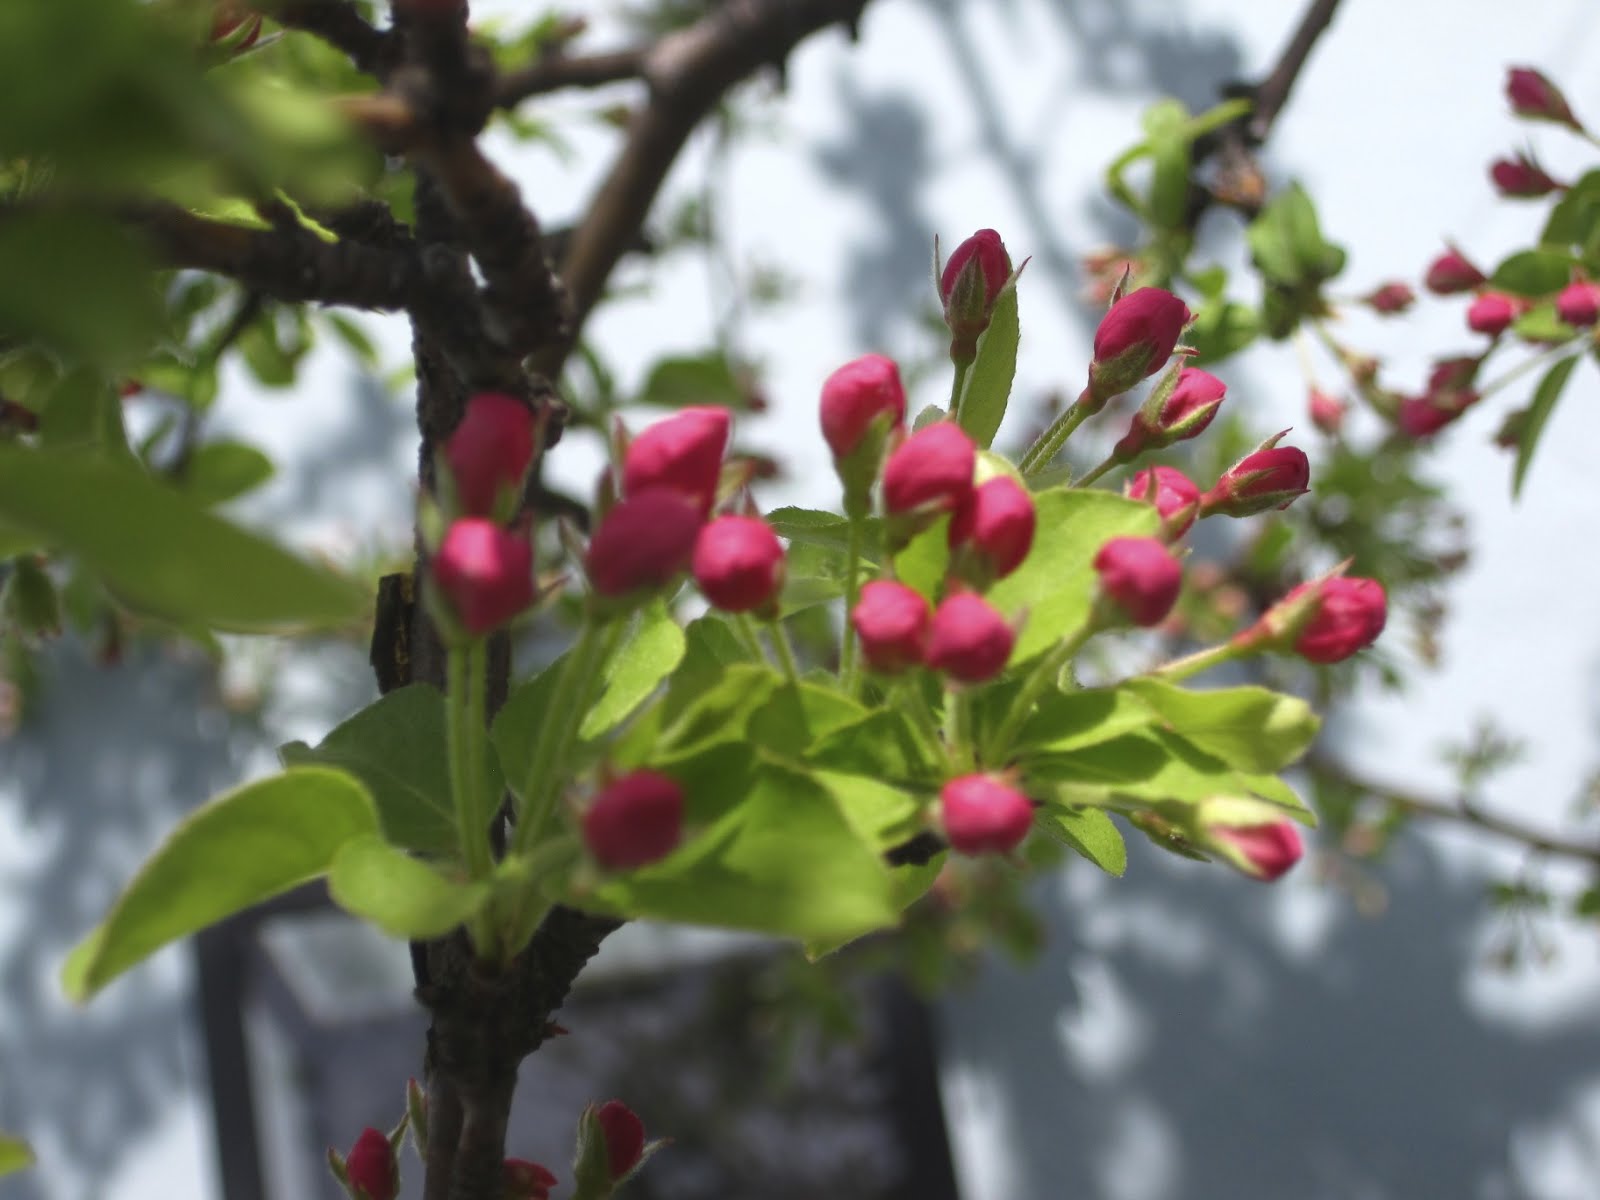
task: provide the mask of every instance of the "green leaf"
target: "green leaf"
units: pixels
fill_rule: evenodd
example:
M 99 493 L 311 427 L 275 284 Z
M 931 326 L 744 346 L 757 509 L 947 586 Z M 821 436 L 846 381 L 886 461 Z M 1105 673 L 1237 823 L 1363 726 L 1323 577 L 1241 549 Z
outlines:
M 1580 245 L 1587 242 L 1600 221 L 1600 168 L 1587 172 L 1573 184 L 1553 207 L 1540 239 L 1541 243 L 1548 247 Z
M 726 357 L 718 352 L 702 356 L 669 358 L 659 361 L 651 371 L 637 399 L 637 403 L 674 408 L 695 405 L 717 405 L 737 409 L 747 408 L 747 395 Z
M 950 517 L 942 514 L 927 528 L 918 533 L 894 558 L 895 576 L 898 581 L 933 601 L 944 585 L 950 562 L 949 529 Z
M 685 632 L 685 650 L 679 665 L 668 680 L 667 692 L 661 704 L 664 717 L 670 720 L 678 716 L 697 698 L 722 681 L 727 667 L 750 661 L 750 652 L 737 636 L 726 619 L 715 614 L 708 614 L 690 623 Z
M 1257 311 L 1252 307 L 1218 297 L 1203 303 L 1192 326 L 1185 332 L 1184 341 L 1199 352 L 1189 362 L 1198 365 L 1228 358 L 1249 346 L 1261 334 L 1261 323 Z
M 1086 689 L 1046 695 L 1025 722 L 1018 737 L 1019 746 L 1043 752 L 1062 753 L 1114 739 L 1149 727 L 1153 722 L 1152 710 L 1126 688 Z
M 1542 378 L 1535 391 L 1533 399 L 1524 416 L 1517 445 L 1517 455 L 1513 476 L 1512 497 L 1519 498 L 1529 468 L 1545 427 L 1564 388 L 1578 361 L 1578 355 L 1572 355 L 1552 365 Z
M 1570 255 L 1556 250 L 1537 249 L 1518 252 L 1505 259 L 1492 273 L 1490 284 L 1498 290 L 1529 298 L 1540 298 L 1563 289 L 1570 280 L 1574 263 Z
M 634 626 L 603 669 L 607 688 L 584 719 L 578 735 L 585 740 L 592 740 L 620 724 L 654 693 L 683 660 L 686 649 L 685 634 L 664 601 L 656 600 L 640 614 Z
M 1552 345 L 1568 341 L 1574 338 L 1576 331 L 1560 319 L 1553 300 L 1545 300 L 1535 304 L 1512 323 L 1511 330 L 1518 338 L 1530 343 Z
M 98 450 L 102 453 L 128 453 L 128 444 L 123 419 L 121 399 L 100 375 L 87 369 L 69 372 L 47 389 L 40 390 L 48 395 L 42 406 L 39 444 L 52 452 L 72 448 L 82 450 Z
M 0 1134 L 0 1177 L 31 1167 L 35 1164 L 35 1157 L 29 1145 L 21 1139 L 10 1135 Z
M 1094 807 L 1052 804 L 1036 813 L 1035 824 L 1051 838 L 1073 850 L 1109 874 L 1119 877 L 1125 873 L 1127 863 L 1125 843 L 1120 832 L 1108 814 Z
M 778 756 L 799 759 L 820 739 L 862 718 L 867 713 L 862 705 L 835 687 L 803 682 L 797 687 L 780 687 L 751 717 L 748 728 L 751 741 Z
M 890 872 L 874 848 L 864 842 L 827 789 L 800 773 L 769 764 L 724 785 L 743 797 L 739 804 L 665 860 L 606 883 L 590 894 L 569 898 L 583 908 L 633 916 L 749 930 L 812 941 L 847 940 L 895 923 L 898 915 Z
M 567 659 L 565 653 L 533 677 L 524 681 L 513 690 L 491 724 L 490 741 L 505 775 L 516 789 L 521 789 L 533 765 L 533 756 L 548 709 Z
M 966 378 L 960 408 L 960 425 L 983 450 L 990 446 L 1004 418 L 1015 377 L 1020 333 L 1017 291 L 1014 283 L 1004 288 L 996 299 L 989 326 L 980 338 L 975 359 Z
M 1195 746 L 1232 767 L 1251 772 L 1275 772 L 1298 760 L 1316 737 L 1320 722 L 1309 706 L 1300 699 L 1253 686 L 1193 692 L 1156 679 L 1132 679 L 1119 686 L 1142 700 L 1170 729 Z
M 453 854 L 459 846 L 449 779 L 444 695 L 432 685 L 418 683 L 392 691 L 334 728 L 315 749 L 296 741 L 279 748 L 285 766 L 316 764 L 342 769 L 359 780 L 372 795 L 385 837 L 400 847 L 432 854 Z M 487 763 L 487 781 L 497 794 L 503 786 L 497 761 Z
M 1150 221 L 1157 229 L 1167 231 L 1182 229 L 1185 225 L 1189 208 L 1191 161 L 1191 143 L 1182 125 L 1176 128 L 1153 133 L 1150 140 L 1153 162 L 1148 205 Z
M 1097 490 L 1056 488 L 1035 495 L 1038 532 L 1031 553 L 1019 569 L 993 587 L 987 597 L 1002 613 L 1013 616 L 1025 608 L 1029 613 L 1011 660 L 1013 667 L 1049 648 L 1087 620 L 1097 580 L 1091 561 L 1105 541 L 1115 536 L 1147 536 L 1155 534 L 1160 519 L 1153 506 Z
M 896 787 L 881 779 L 857 773 L 816 770 L 812 777 L 830 792 L 859 834 L 881 850 L 900 844 L 925 827 L 920 822 L 927 794 Z
M 726 668 L 719 683 L 700 694 L 665 730 L 658 746 L 658 753 L 675 759 L 689 757 L 719 743 L 745 740 L 750 719 L 785 681 L 768 666 L 751 663 L 739 663 Z
M 340 906 L 394 936 L 413 939 L 442 937 L 477 913 L 491 896 L 489 885 L 454 881 L 432 866 L 385 841 L 381 836 L 371 835 L 350 840 L 336 853 L 329 874 L 330 894 Z
M 184 492 L 199 503 L 208 506 L 221 504 L 247 493 L 268 481 L 274 473 L 274 466 L 270 458 L 255 446 L 236 441 L 221 440 L 201 445 L 194 450 L 177 482 Z
M 363 591 L 340 577 L 299 560 L 278 547 L 209 514 L 130 464 L 80 452 L 31 451 L 0 447 L 0 521 L 77 555 L 131 608 L 179 624 L 199 624 L 218 630 L 249 633 L 284 632 L 335 625 L 358 619 L 369 601 Z
M 822 737 L 807 755 L 808 762 L 822 768 L 846 774 L 864 776 L 903 786 L 925 786 L 937 783 L 943 764 L 930 762 L 910 719 L 901 711 L 885 707 Z
M 848 523 L 845 517 L 831 512 L 785 507 L 774 510 L 766 515 L 767 522 L 778 534 L 793 543 L 813 545 L 842 553 L 848 550 Z M 864 554 L 875 555 L 881 543 L 881 522 L 876 518 L 869 518 L 864 524 Z
M 63 985 L 68 997 L 81 1002 L 158 949 L 325 873 L 341 847 L 353 838 L 377 832 L 378 821 L 371 797 L 359 781 L 341 771 L 307 766 L 250 783 L 207 804 L 184 819 L 123 892 L 105 921 L 74 949 L 63 970 Z

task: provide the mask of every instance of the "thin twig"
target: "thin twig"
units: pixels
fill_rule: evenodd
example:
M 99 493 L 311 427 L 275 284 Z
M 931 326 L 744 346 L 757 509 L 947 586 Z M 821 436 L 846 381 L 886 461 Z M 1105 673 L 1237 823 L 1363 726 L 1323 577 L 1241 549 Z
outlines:
M 495 102 L 498 107 L 509 109 L 532 97 L 570 88 L 591 88 L 642 77 L 647 48 L 633 48 L 611 52 L 581 56 L 555 55 L 542 58 L 524 67 L 501 74 L 496 84 Z
M 1312 0 L 1290 40 L 1272 71 L 1255 89 L 1255 106 L 1248 119 L 1249 134 L 1256 145 L 1264 142 L 1289 99 L 1292 91 L 1317 41 L 1330 24 L 1341 0 Z

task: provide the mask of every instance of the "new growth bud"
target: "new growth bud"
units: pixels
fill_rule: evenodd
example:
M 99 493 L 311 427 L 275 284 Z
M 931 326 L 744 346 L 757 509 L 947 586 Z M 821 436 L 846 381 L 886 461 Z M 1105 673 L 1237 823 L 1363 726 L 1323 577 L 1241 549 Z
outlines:
M 885 510 L 891 517 L 925 515 L 954 510 L 964 501 L 973 488 L 973 475 L 976 465 L 976 448 L 970 437 L 953 422 L 941 420 L 914 433 L 890 454 L 883 471 L 883 498 Z
M 824 383 L 821 394 L 820 419 L 823 435 L 836 460 L 847 459 L 858 451 L 876 423 L 880 432 L 880 458 L 882 438 L 903 425 L 906 399 L 898 369 L 893 360 L 878 354 L 869 354 L 849 362 L 832 373 Z
M 1108 540 L 1097 553 L 1093 562 L 1103 592 L 1129 620 L 1140 627 L 1152 627 L 1165 619 L 1175 604 L 1182 587 L 1182 567 L 1160 539 L 1147 537 L 1119 537 Z
M 1106 314 L 1096 331 L 1087 395 L 1078 402 L 1097 413 L 1109 399 L 1128 390 L 1142 380 L 1161 371 L 1174 352 L 1183 331 L 1193 317 L 1182 300 L 1171 293 L 1157 288 L 1140 288 L 1119 299 Z
M 667 489 L 685 496 L 696 506 L 702 519 L 709 513 L 715 501 L 730 425 L 728 409 L 714 406 L 690 407 L 649 427 L 630 442 L 623 456 L 622 493 L 626 499 L 656 489 Z
M 663 587 L 690 566 L 702 520 L 702 511 L 696 502 L 680 491 L 658 488 L 638 492 L 619 502 L 606 514 L 593 536 L 586 557 L 586 569 L 596 593 L 605 597 L 621 597 L 639 591 Z
M 1506 84 L 1506 94 L 1514 113 L 1524 118 L 1546 120 L 1566 125 L 1580 132 L 1582 128 L 1562 92 L 1543 74 L 1532 68 L 1521 67 L 1509 69 Z
M 1213 488 L 1201 498 L 1201 516 L 1220 514 L 1236 517 L 1244 517 L 1274 508 L 1283 509 L 1309 490 L 1309 462 L 1305 453 L 1297 448 L 1276 446 L 1280 433 L 1224 473 Z
M 1486 282 L 1486 276 L 1453 246 L 1449 248 L 1431 263 L 1426 273 L 1424 282 L 1427 288 L 1436 295 L 1450 295 L 1469 291 Z
M 953 779 L 946 783 L 940 792 L 941 818 L 947 840 L 956 852 L 967 855 L 1011 852 L 1025 839 L 1032 825 L 1033 807 L 1029 799 L 1001 779 L 990 775 L 974 774 Z
M 1162 534 L 1164 540 L 1170 542 L 1177 541 L 1187 532 L 1198 516 L 1201 493 L 1198 487 L 1179 470 L 1164 465 L 1135 473 L 1126 486 L 1124 494 L 1132 499 L 1154 503 L 1164 523 Z M 1155 495 L 1151 496 L 1152 481 L 1155 488 Z
M 994 229 L 982 229 L 960 244 L 945 265 L 940 281 L 940 292 L 946 323 L 951 333 L 951 359 L 958 363 L 970 363 L 975 359 L 978 339 L 988 329 L 996 300 L 1012 273 L 1011 261 L 999 234 Z
M 860 642 L 863 658 L 870 667 L 882 673 L 897 673 L 920 664 L 926 648 L 932 615 L 928 601 L 918 592 L 898 582 L 880 580 L 867 583 L 862 589 L 860 598 L 850 617 Z
M 1164 447 L 1198 436 L 1213 420 L 1225 396 L 1226 386 L 1221 380 L 1198 368 L 1184 367 L 1177 374 L 1170 392 L 1164 396 L 1159 388 L 1134 416 L 1129 431 L 1114 447 L 1113 456 L 1117 462 L 1128 462 L 1147 449 Z
M 698 586 L 709 602 L 721 610 L 736 613 L 774 609 L 784 578 L 784 550 L 777 536 L 769 525 L 759 518 L 742 516 L 722 516 L 700 529 L 693 553 L 692 568 Z
M 479 637 L 509 622 L 532 604 L 536 596 L 532 545 L 526 536 L 508 531 L 487 518 L 466 516 L 451 524 L 432 561 L 432 576 L 448 607 L 450 615 L 470 634 Z
M 447 441 L 444 452 L 459 510 L 468 515 L 509 517 L 515 510 L 516 502 L 535 451 L 534 417 L 527 405 L 512 396 L 484 392 L 471 398 L 460 422 Z
M 1497 337 L 1507 329 L 1518 316 L 1521 306 L 1516 298 L 1499 292 L 1485 292 L 1476 298 L 1467 311 L 1467 325 L 1474 331 L 1492 337 Z
M 345 1182 L 355 1200 L 394 1200 L 399 1191 L 399 1172 L 395 1153 L 388 1137 L 378 1129 L 367 1127 L 362 1132 L 344 1161 Z
M 956 509 L 949 526 L 949 540 L 956 572 L 977 586 L 983 587 L 1010 574 L 1026 559 L 1034 538 L 1036 522 L 1035 506 L 1027 490 L 1008 475 L 1000 475 L 975 488 Z
M 1600 285 L 1589 282 L 1576 282 L 1568 286 L 1559 293 L 1556 302 L 1557 315 L 1566 324 L 1579 328 L 1593 326 L 1600 317 Z
M 607 870 L 628 870 L 652 863 L 670 854 L 680 841 L 684 800 L 683 790 L 674 779 L 655 771 L 637 770 L 610 783 L 594 797 L 581 817 L 583 841 L 591 856 Z
M 978 683 L 993 678 L 1003 670 L 1014 646 L 1016 632 L 1000 613 L 981 597 L 970 593 L 957 593 L 946 598 L 934 614 L 929 634 L 925 659 L 927 665 L 962 683 Z
M 1537 162 L 1525 153 L 1520 152 L 1513 158 L 1501 158 L 1492 162 L 1489 173 L 1494 186 L 1501 195 L 1508 198 L 1540 198 L 1564 187 L 1542 169 Z
M 1381 285 L 1361 300 L 1379 315 L 1395 315 L 1404 312 L 1411 307 L 1415 300 L 1415 294 L 1410 286 L 1402 282 L 1392 281 Z

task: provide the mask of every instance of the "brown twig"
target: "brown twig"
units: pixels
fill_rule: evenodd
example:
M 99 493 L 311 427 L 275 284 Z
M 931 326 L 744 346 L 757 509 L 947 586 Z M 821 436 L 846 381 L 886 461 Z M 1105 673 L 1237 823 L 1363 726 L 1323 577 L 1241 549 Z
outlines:
M 648 102 L 636 111 L 628 127 L 626 143 L 575 232 L 561 271 L 571 304 L 572 330 L 564 343 L 536 357 L 536 365 L 548 376 L 554 378 L 626 247 L 633 244 L 668 173 L 692 132 L 729 90 L 762 67 L 781 65 L 799 41 L 830 25 L 842 25 L 853 33 L 868 0 L 731 0 L 691 26 L 665 35 L 644 54 L 642 74 L 651 88 Z
M 532 97 L 570 88 L 591 88 L 642 77 L 647 49 L 634 48 L 585 56 L 554 55 L 542 58 L 524 67 L 502 74 L 495 85 L 495 102 L 498 107 L 509 109 Z
M 349 0 L 278 0 L 270 6 L 270 15 L 286 27 L 314 34 L 345 53 L 360 71 L 382 79 L 393 65 L 394 38 L 390 32 L 377 29 L 367 21 Z
M 1292 91 L 1317 41 L 1329 26 L 1341 0 L 1312 0 L 1290 40 L 1272 71 L 1254 90 L 1255 106 L 1248 119 L 1248 129 L 1252 141 L 1258 145 L 1264 142 L 1289 99 Z
M 1308 769 L 1340 786 L 1412 814 L 1476 828 L 1517 842 L 1541 854 L 1577 860 L 1600 868 L 1600 842 L 1587 842 L 1571 839 L 1487 812 L 1465 797 L 1449 800 L 1427 796 L 1366 777 L 1320 753 L 1307 760 Z

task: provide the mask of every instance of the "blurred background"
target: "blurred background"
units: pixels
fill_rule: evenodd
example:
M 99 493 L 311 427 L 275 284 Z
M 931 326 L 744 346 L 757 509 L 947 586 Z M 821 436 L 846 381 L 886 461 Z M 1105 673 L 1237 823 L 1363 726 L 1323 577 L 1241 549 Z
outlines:
M 943 1162 L 966 1200 L 1414 1200 L 1585 1200 L 1600 1191 L 1600 929 L 1488 903 L 1489 886 L 1562 875 L 1515 844 L 1462 826 L 1417 824 L 1356 873 L 1329 841 L 1271 889 L 1133 844 L 1124 881 L 1076 860 L 1030 885 L 1032 961 L 989 950 L 934 1002 L 927 1031 L 903 995 L 857 980 L 864 1050 L 826 1019 L 838 998 L 762 948 L 640 928 L 610 943 L 567 1020 L 574 1034 L 528 1063 L 523 1084 L 569 1124 L 554 1130 L 525 1110 L 526 1154 L 563 1168 L 569 1127 L 598 1080 L 633 1080 L 651 1130 L 684 1143 L 664 1196 L 882 1195 L 927 1169 L 918 1195 L 941 1196 Z M 820 379 L 866 349 L 929 365 L 939 356 L 929 248 L 991 225 L 1029 266 L 1021 284 L 1023 355 L 1002 445 L 1021 442 L 1050 394 L 1080 387 L 1097 313 L 1080 259 L 1133 233 L 1103 194 L 1104 166 L 1138 136 L 1139 111 L 1163 94 L 1204 110 L 1227 83 L 1268 71 L 1301 14 L 1298 4 L 1206 0 L 874 0 L 855 46 L 833 30 L 802 45 L 780 92 L 762 83 L 740 98 L 738 138 L 704 130 L 680 162 L 654 220 L 714 219 L 717 253 L 691 246 L 625 266 L 587 333 L 627 394 L 659 358 L 721 342 L 761 365 L 767 411 L 741 419 L 740 443 L 781 461 L 762 503 L 832 504 L 834 482 L 813 414 Z M 307 1132 L 347 1144 L 363 1124 L 392 1124 L 421 1049 L 405 951 L 319 913 L 284 913 L 248 931 L 250 972 L 213 946 L 207 1003 L 194 947 L 165 952 L 80 1012 L 59 998 L 59 962 L 177 816 L 224 787 L 271 769 L 279 743 L 317 739 L 376 693 L 362 646 L 231 641 L 221 671 L 200 654 L 138 644 L 113 664 L 71 636 L 40 653 L 34 703 L 0 748 L 0 1126 L 29 1136 L 43 1167 L 0 1184 L 15 1198 L 223 1196 L 209 1064 L 202 1009 L 237 1014 L 270 1196 L 307 1196 L 329 1186 Z M 1403 692 L 1363 677 L 1324 737 L 1354 767 L 1428 794 L 1450 795 L 1457 776 L 1443 752 L 1488 717 L 1526 752 L 1496 777 L 1484 805 L 1537 826 L 1568 829 L 1600 743 L 1592 533 L 1600 524 L 1592 461 L 1600 436 L 1600 387 L 1580 371 L 1516 505 L 1493 411 L 1470 412 L 1427 465 L 1468 519 L 1472 560 L 1449 584 L 1437 664 L 1425 668 L 1401 622 L 1383 643 L 1407 676 Z M 1507 65 L 1535 64 L 1562 84 L 1578 113 L 1600 117 L 1600 17 L 1586 0 L 1441 5 L 1344 0 L 1262 156 L 1272 182 L 1299 178 L 1317 200 L 1326 235 L 1349 249 L 1348 290 L 1419 276 L 1447 237 L 1484 263 L 1531 239 L 1539 218 L 1494 197 L 1486 163 L 1528 141 L 1501 95 Z M 406 387 L 385 377 L 409 361 L 409 331 L 398 321 L 362 317 L 383 368 L 365 372 L 333 344 L 317 348 L 291 391 L 266 392 L 241 369 L 225 374 L 216 422 L 270 453 L 278 475 L 232 510 L 243 521 L 342 560 L 398 556 L 410 543 L 415 436 Z M 616 139 L 602 112 L 618 92 L 556 95 L 538 109 L 561 140 L 487 143 L 552 227 L 581 211 Z M 675 1076 L 686 1044 L 735 1050 L 751 1034 L 789 1115 L 739 1129 L 742 1166 L 714 1153 L 717 1079 L 644 1085 L 641 1063 Z M 1254 426 L 1295 431 L 1317 462 L 1301 365 L 1288 345 L 1259 344 L 1220 371 Z M 1353 315 L 1342 331 L 1403 376 L 1464 345 L 1463 304 L 1435 302 L 1400 323 Z M 599 439 L 577 432 L 551 458 L 551 481 L 585 497 L 603 460 Z M 578 3 L 600 48 L 627 36 L 619 5 Z M 1540 157 L 1560 177 L 1588 165 L 1581 144 L 1539 134 Z M 749 1031 L 722 990 L 770 1004 Z M 1243 240 L 1232 227 L 1213 238 L 1223 262 L 1244 264 Z M 477 0 L 475 20 L 522 14 L 514 0 Z M 911 408 L 943 400 L 945 376 L 928 374 Z M 943 1110 L 910 1113 L 936 1087 Z

